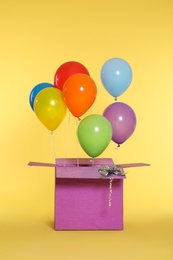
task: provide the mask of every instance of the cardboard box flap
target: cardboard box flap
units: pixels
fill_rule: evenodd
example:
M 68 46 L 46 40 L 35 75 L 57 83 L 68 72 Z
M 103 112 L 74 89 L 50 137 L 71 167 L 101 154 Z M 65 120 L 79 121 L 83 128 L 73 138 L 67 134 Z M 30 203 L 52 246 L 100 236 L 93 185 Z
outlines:
M 104 165 L 109 166 L 113 165 L 114 163 L 112 159 L 110 158 L 95 158 L 93 162 L 91 158 L 58 158 L 55 163 L 33 162 L 32 161 L 27 164 L 30 166 L 36 166 L 51 167 L 55 167 L 56 171 L 56 177 L 59 178 L 90 178 L 92 179 L 103 178 L 99 172 L 99 168 Z M 142 163 L 126 163 L 124 164 L 116 164 L 117 167 L 122 169 L 127 168 L 133 167 L 150 166 L 150 164 Z M 124 176 L 119 176 L 112 174 L 108 176 L 115 179 L 121 179 L 126 177 Z
M 104 165 L 109 166 L 113 165 L 114 164 L 112 159 L 109 158 L 105 159 L 96 158 L 93 162 L 90 158 L 69 158 L 67 159 L 56 159 L 56 178 L 69 178 L 92 179 L 96 179 L 103 178 L 103 177 L 99 172 L 99 168 Z M 124 176 L 120 176 L 112 174 L 111 173 L 111 178 L 117 179 L 121 179 L 126 177 Z

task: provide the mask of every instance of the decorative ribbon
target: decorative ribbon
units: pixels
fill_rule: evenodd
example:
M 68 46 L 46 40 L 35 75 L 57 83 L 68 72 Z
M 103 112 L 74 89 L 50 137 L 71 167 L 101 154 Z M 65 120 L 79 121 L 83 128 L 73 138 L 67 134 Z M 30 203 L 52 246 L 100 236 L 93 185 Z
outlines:
M 112 190 L 113 192 L 112 188 L 112 184 L 114 179 L 110 178 L 109 185 L 109 195 L 108 206 L 111 207 L 112 203 Z
M 119 176 L 124 176 L 125 174 L 122 168 L 119 168 L 115 165 L 110 166 L 104 165 L 100 167 L 98 171 L 99 171 L 99 172 L 102 176 L 107 177 L 112 174 Z
M 123 168 L 119 168 L 115 165 L 110 166 L 104 165 L 100 167 L 99 170 L 98 170 L 101 175 L 106 178 L 110 175 L 112 174 L 115 175 L 120 176 L 124 176 L 125 174 L 123 170 Z M 111 207 L 112 203 L 112 196 L 113 188 L 112 190 L 113 181 L 114 179 L 110 177 L 109 186 L 109 193 L 108 206 Z

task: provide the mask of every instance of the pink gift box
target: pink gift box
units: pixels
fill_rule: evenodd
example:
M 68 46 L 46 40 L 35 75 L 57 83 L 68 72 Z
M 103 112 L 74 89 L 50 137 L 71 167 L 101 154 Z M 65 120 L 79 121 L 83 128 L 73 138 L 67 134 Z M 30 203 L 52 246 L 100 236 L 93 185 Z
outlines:
M 55 217 L 54 226 L 55 230 L 123 230 L 123 181 L 126 176 L 119 176 L 112 174 L 105 178 L 99 173 L 100 166 L 105 165 L 109 166 L 113 165 L 112 159 L 104 159 L 96 158 L 93 163 L 90 158 L 73 158 L 69 159 L 56 159 L 55 169 L 56 173 L 55 186 Z M 110 177 L 112 182 L 110 190 Z
M 123 181 L 125 177 L 124 175 L 119 176 L 112 174 L 105 178 L 100 174 L 99 170 L 101 166 L 105 165 L 110 167 L 114 164 L 111 158 L 105 159 L 96 158 L 93 163 L 90 158 L 69 158 L 64 159 L 56 159 L 55 164 L 51 163 L 33 162 L 29 162 L 28 165 L 32 166 L 55 167 L 55 205 L 54 226 L 55 230 L 123 230 Z M 123 168 L 146 166 L 150 166 L 150 164 L 142 163 L 127 163 L 123 164 L 117 164 L 117 167 L 121 169 L 123 174 Z

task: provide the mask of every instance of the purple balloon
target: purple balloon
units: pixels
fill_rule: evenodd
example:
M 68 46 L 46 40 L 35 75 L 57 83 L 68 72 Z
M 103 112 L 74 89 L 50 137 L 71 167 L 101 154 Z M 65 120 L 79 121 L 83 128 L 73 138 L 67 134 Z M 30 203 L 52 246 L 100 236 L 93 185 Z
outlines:
M 131 136 L 134 131 L 136 127 L 136 116 L 132 108 L 128 105 L 124 103 L 120 102 L 115 102 L 107 107 L 103 113 L 103 117 L 104 116 L 108 119 L 112 126 L 113 133 L 112 138 L 113 141 L 119 145 L 123 143 Z

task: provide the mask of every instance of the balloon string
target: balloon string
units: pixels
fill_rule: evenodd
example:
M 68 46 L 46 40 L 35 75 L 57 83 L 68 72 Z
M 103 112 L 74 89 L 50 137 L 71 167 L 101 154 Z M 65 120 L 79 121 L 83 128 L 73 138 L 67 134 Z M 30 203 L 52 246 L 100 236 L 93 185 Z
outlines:
M 77 134 L 76 137 L 76 149 L 77 163 L 77 167 L 79 167 L 79 148 L 78 150 L 79 146 L 78 139 L 77 138 Z M 79 120 L 76 120 L 76 133 L 78 128 L 79 122 Z
M 55 140 L 54 133 L 52 130 L 51 135 L 51 139 L 53 152 L 54 162 L 56 161 L 56 151 Z
M 118 163 L 117 156 L 117 152 L 119 148 L 119 147 L 120 146 L 115 144 L 115 158 L 114 163 L 117 164 Z
M 92 165 L 93 167 L 95 162 L 94 159 L 94 158 L 93 156 L 90 160 L 90 161 Z
M 66 140 L 65 150 L 64 159 L 65 157 L 64 167 L 66 164 L 67 154 L 69 143 L 69 137 L 68 139 L 69 135 L 70 131 L 69 132 L 70 128 L 70 117 L 71 119 L 70 115 L 70 111 L 69 113 L 67 127 L 66 136 Z
M 112 183 L 114 179 L 112 178 L 110 178 L 109 183 L 109 199 L 108 204 L 110 208 L 112 204 L 112 191 L 113 191 L 112 187 Z

